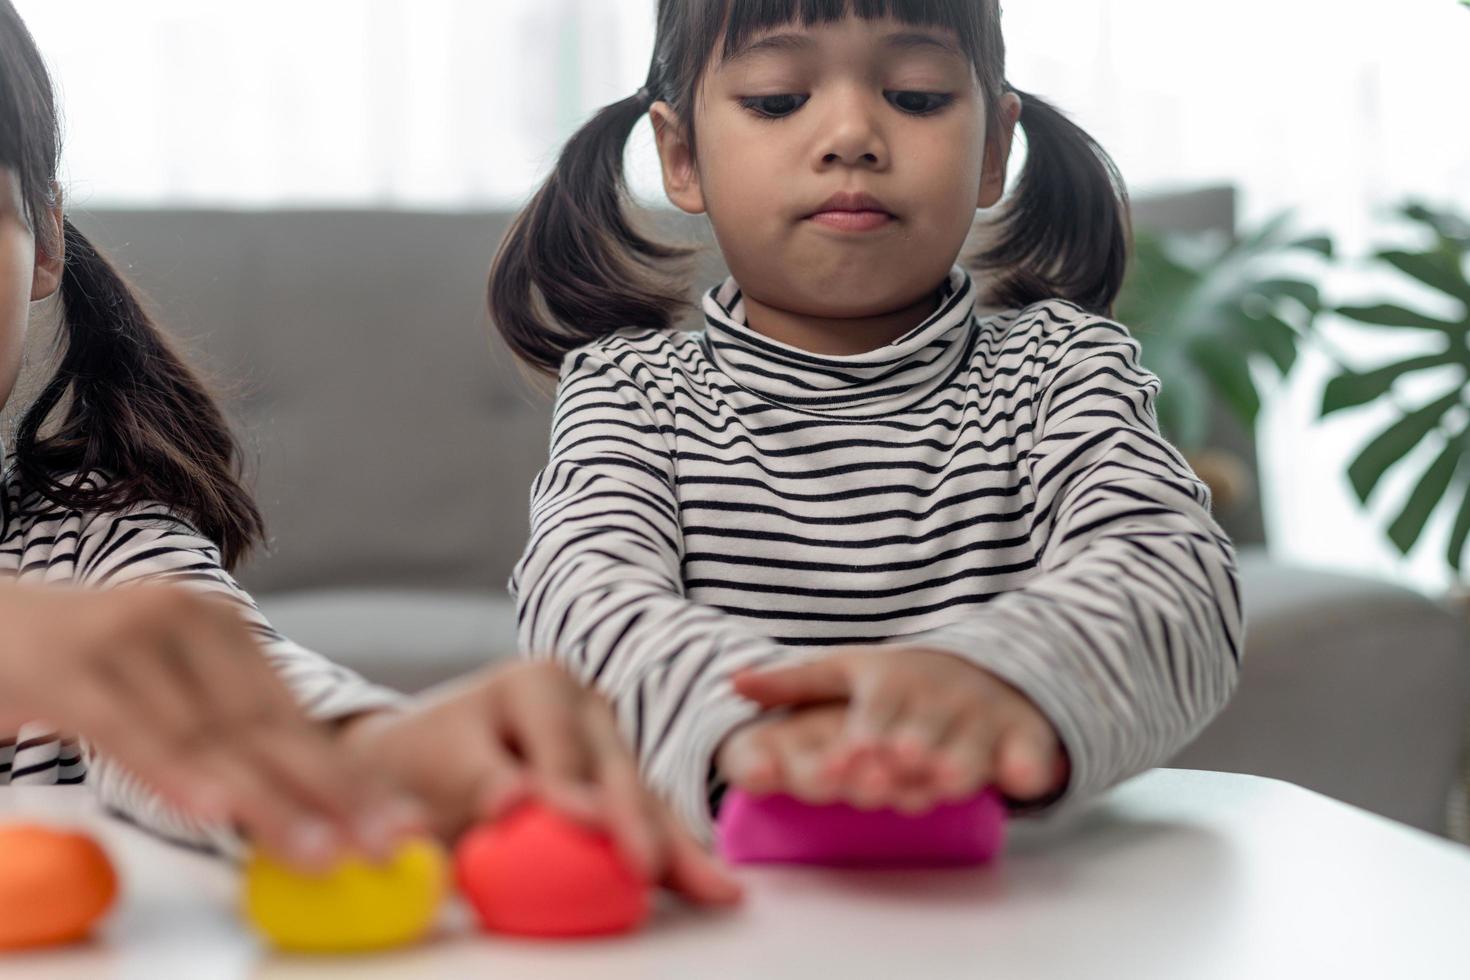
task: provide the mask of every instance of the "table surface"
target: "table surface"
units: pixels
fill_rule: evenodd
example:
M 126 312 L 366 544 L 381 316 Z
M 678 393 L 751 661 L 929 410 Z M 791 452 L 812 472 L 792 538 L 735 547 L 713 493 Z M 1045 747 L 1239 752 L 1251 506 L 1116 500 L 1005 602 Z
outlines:
M 1015 826 L 1007 853 L 996 865 L 975 871 L 849 872 L 808 869 L 741 869 L 748 899 L 737 910 L 711 914 L 666 901 L 646 931 L 620 939 L 567 942 L 527 941 L 485 936 L 471 930 L 463 905 L 450 905 L 438 936 L 423 947 L 365 958 L 288 957 L 262 949 L 235 916 L 237 874 L 228 863 L 173 847 L 98 812 L 81 787 L 0 788 L 0 820 L 39 818 L 86 827 L 104 840 L 123 877 L 123 897 L 92 943 L 68 949 L 0 956 L 0 977 L 142 980 L 233 978 L 565 978 L 809 978 L 982 977 L 1071 978 L 1470 977 L 1470 850 L 1278 781 L 1220 773 L 1160 769 L 1131 780 L 1068 821 Z

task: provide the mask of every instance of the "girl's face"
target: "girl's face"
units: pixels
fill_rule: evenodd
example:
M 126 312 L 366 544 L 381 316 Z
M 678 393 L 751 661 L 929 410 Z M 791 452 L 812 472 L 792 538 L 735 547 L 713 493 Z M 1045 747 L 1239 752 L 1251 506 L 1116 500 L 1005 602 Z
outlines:
M 60 281 L 61 262 L 37 250 L 34 236 L 25 219 L 19 183 L 13 171 L 0 165 L 0 408 L 8 401 L 20 369 L 31 302 L 47 298 L 54 293 Z M 57 219 L 57 215 L 47 215 L 47 220 Z
M 658 102 L 652 110 L 668 196 L 683 211 L 708 214 L 725 260 L 747 296 L 768 306 L 808 317 L 871 318 L 918 303 L 942 283 L 961 250 L 978 207 L 991 207 L 1002 195 L 1010 138 L 1021 107 L 1014 94 L 1004 97 L 995 135 L 996 152 L 986 155 L 987 120 L 976 72 L 949 31 L 852 16 L 828 24 L 781 27 L 759 36 L 727 60 L 717 55 L 703 78 L 694 112 L 697 155 L 669 105 Z

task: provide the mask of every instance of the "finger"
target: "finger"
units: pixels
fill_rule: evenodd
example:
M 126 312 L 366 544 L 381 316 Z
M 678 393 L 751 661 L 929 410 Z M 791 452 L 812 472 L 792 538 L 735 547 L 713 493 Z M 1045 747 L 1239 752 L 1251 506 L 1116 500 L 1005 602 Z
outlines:
M 397 842 L 421 828 L 424 821 L 422 807 L 393 791 L 386 781 L 350 756 L 323 728 L 305 717 L 236 610 L 216 601 L 202 600 L 194 607 L 198 614 L 180 622 L 175 642 L 188 652 L 187 665 L 202 701 L 217 719 L 213 731 L 220 753 L 234 756 L 236 765 L 250 769 L 269 792 L 288 800 L 290 805 L 332 825 L 375 859 L 386 859 Z
M 592 755 L 572 706 L 583 690 L 562 673 L 521 672 L 521 683 L 494 687 L 495 707 L 492 715 L 504 742 L 517 748 L 536 792 L 557 809 L 580 822 L 596 825 L 599 820 Z
M 186 747 L 203 736 L 211 722 L 175 647 L 166 641 L 166 632 L 155 632 L 150 635 L 137 637 L 108 649 L 106 654 L 92 657 L 94 668 L 105 680 L 120 703 L 128 704 L 139 713 L 139 723 L 148 725 L 167 739 Z
M 480 747 L 481 759 L 475 768 L 479 774 L 475 798 L 475 812 L 485 820 L 498 820 L 527 799 L 531 792 L 530 781 L 520 764 L 491 733 Z
M 238 753 L 225 751 L 214 745 L 199 754 L 199 765 L 213 771 L 225 791 L 230 819 L 242 827 L 246 837 L 260 847 L 300 870 L 312 872 L 324 870 L 341 857 L 344 843 L 342 835 L 327 821 L 296 804 L 289 796 L 271 791 L 256 768 L 243 762 Z
M 956 712 L 934 705 L 927 711 L 909 711 L 894 722 L 886 747 L 901 775 L 907 778 L 927 778 L 932 775 L 937 758 L 938 748 L 947 733 L 956 723 Z
M 659 804 L 658 819 L 662 829 L 668 855 L 668 871 L 664 882 L 668 887 L 697 903 L 711 905 L 729 905 L 738 902 L 742 896 L 742 889 L 730 872 L 721 862 L 701 847 L 665 806 Z
M 742 696 L 767 708 L 815 703 L 847 698 L 852 690 L 845 658 L 829 657 L 806 663 L 764 670 L 737 673 L 733 679 L 735 690 Z
M 973 795 L 992 780 L 996 736 L 993 724 L 986 715 L 976 714 L 960 720 L 951 730 L 938 748 L 934 781 L 943 799 L 960 800 Z
M 611 711 L 599 702 L 592 705 L 584 714 L 587 736 L 594 755 L 598 783 L 606 808 L 608 828 L 624 854 L 648 880 L 657 880 L 664 871 L 666 860 L 658 827 L 649 807 L 650 794 L 644 788 L 635 759 L 621 736 Z
M 893 767 L 879 756 L 868 755 L 859 760 L 839 787 L 839 797 L 860 810 L 875 810 L 894 805 L 899 784 Z
M 769 729 L 773 722 L 765 721 L 740 729 L 728 737 L 719 754 L 718 763 L 720 771 L 731 784 L 753 795 L 762 796 L 780 792 L 785 778 L 779 757 L 770 744 Z
M 1003 795 L 1015 800 L 1025 802 L 1041 798 L 1060 787 L 1056 784 L 1058 753 L 1056 740 L 1050 733 L 1039 731 L 1036 726 L 1015 726 L 1005 732 L 1001 737 L 997 751 L 996 772 L 996 785 Z
M 796 745 L 789 748 L 783 760 L 782 769 L 785 774 L 785 789 L 789 794 L 806 803 L 813 805 L 827 805 L 839 799 L 840 782 L 832 776 L 826 762 L 826 753 L 823 748 L 809 745 Z
M 227 815 L 226 794 L 213 773 L 198 765 L 192 755 L 180 752 L 177 745 L 148 723 L 146 714 L 117 689 L 112 679 L 94 671 L 89 671 L 72 681 L 67 691 L 69 726 L 75 727 L 97 751 L 109 757 L 168 802 L 197 819 L 207 822 L 225 820 Z
M 788 791 L 805 802 L 816 805 L 828 804 L 838 799 L 841 782 L 830 763 L 833 748 L 840 742 L 846 719 L 846 709 L 839 706 L 804 709 L 788 720 L 782 765 Z
M 893 794 L 894 808 L 903 813 L 910 815 L 918 815 L 928 812 L 941 802 L 941 796 L 935 780 L 929 777 L 909 777 L 901 779 Z
M 268 725 L 237 733 L 230 751 L 297 807 L 330 823 L 370 858 L 381 861 L 390 858 L 396 845 L 424 828 L 428 818 L 421 804 L 395 791 L 387 782 L 344 752 L 324 731 L 307 725 L 300 728 Z M 345 814 L 336 809 L 336 800 L 348 799 Z M 235 744 L 243 751 L 233 751 Z
M 856 686 L 850 710 L 847 717 L 847 741 L 855 747 L 878 748 L 888 741 L 896 725 L 906 710 L 907 690 L 885 682 L 884 674 L 875 671 L 864 676 Z

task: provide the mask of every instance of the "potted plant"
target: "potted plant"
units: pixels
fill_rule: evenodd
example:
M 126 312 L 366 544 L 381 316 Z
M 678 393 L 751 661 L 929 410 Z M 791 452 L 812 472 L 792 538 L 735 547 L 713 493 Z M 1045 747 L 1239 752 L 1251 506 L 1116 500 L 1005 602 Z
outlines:
M 1251 365 L 1260 361 L 1282 378 L 1293 369 L 1300 346 L 1323 307 L 1317 279 L 1324 259 L 1333 256 L 1333 245 L 1328 237 L 1297 237 L 1291 233 L 1289 216 L 1283 214 L 1237 240 L 1223 233 L 1169 234 L 1137 232 L 1132 263 L 1115 311 L 1117 318 L 1132 329 L 1141 346 L 1142 363 L 1162 379 L 1156 408 L 1162 433 L 1183 452 L 1212 491 L 1217 512 L 1229 512 L 1251 496 L 1253 466 L 1240 458 L 1240 453 L 1212 443 L 1216 404 L 1225 408 L 1251 443 L 1262 399 Z
M 1387 472 L 1428 441 L 1439 447 L 1388 525 L 1387 536 L 1400 552 L 1407 555 L 1419 540 L 1432 513 L 1447 500 L 1457 509 L 1445 551 L 1446 562 L 1458 573 L 1462 568 L 1470 532 L 1470 422 L 1467 401 L 1467 383 L 1470 379 L 1470 280 L 1465 272 L 1470 255 L 1470 221 L 1411 202 L 1400 213 L 1424 231 L 1427 245 L 1419 249 L 1381 249 L 1370 261 L 1394 270 L 1449 301 L 1445 307 L 1458 307 L 1458 315 L 1440 316 L 1394 302 L 1334 307 L 1333 312 L 1362 324 L 1394 332 L 1409 331 L 1430 341 L 1433 349 L 1366 370 L 1344 368 L 1325 387 L 1320 413 L 1323 417 L 1354 407 L 1383 402 L 1397 407 L 1396 417 L 1358 452 L 1348 468 L 1349 481 L 1358 499 L 1366 505 Z M 1437 379 L 1434 394 L 1420 404 L 1405 405 L 1394 390 L 1411 378 Z

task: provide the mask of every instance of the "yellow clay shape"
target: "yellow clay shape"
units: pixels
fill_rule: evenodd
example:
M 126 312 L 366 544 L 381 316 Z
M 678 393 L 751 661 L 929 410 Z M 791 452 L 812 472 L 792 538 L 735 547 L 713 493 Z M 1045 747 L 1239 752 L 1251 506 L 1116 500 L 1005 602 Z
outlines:
M 442 850 L 432 841 L 421 839 L 407 842 L 386 862 L 378 865 L 361 858 L 350 858 L 324 874 L 299 873 L 258 852 L 247 864 L 244 877 L 244 914 L 257 930 L 279 949 L 298 952 L 345 953 L 383 949 L 410 944 L 423 938 L 432 927 L 447 887 L 447 862 Z

